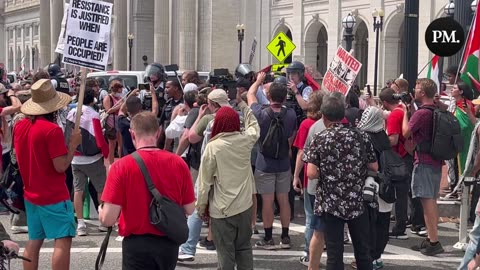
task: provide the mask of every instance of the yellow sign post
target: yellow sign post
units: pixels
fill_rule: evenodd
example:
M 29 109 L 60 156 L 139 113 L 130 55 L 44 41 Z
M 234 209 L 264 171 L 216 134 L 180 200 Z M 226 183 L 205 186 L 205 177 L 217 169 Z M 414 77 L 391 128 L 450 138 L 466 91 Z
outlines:
M 289 57 L 295 49 L 296 47 L 295 45 L 285 33 L 281 32 L 279 32 L 266 47 L 269 52 L 281 63 L 283 63 L 287 57 Z

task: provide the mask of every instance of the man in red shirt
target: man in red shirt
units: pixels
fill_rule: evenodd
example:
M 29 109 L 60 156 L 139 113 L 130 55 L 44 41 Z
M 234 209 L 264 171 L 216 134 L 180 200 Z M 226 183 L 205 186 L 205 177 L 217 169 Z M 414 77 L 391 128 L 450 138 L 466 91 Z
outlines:
M 402 127 L 404 115 L 404 110 L 400 103 L 400 100 L 394 98 L 395 90 L 391 88 L 384 88 L 380 93 L 379 97 L 382 102 L 383 107 L 390 112 L 386 124 L 386 130 L 393 150 L 400 155 L 404 161 L 410 174 L 404 185 L 399 185 L 396 187 L 397 197 L 395 204 L 395 213 L 396 223 L 393 227 L 390 233 L 390 238 L 395 239 L 400 239 L 405 240 L 409 238 L 405 232 L 407 223 L 412 223 L 411 232 L 422 236 L 426 235 L 422 206 L 419 198 L 412 199 L 412 195 L 410 191 L 411 175 L 413 168 L 413 157 L 406 149 L 410 150 L 408 146 L 411 141 L 407 141 L 402 134 Z M 408 200 L 411 201 L 411 216 L 408 220 Z M 408 90 L 408 82 L 406 87 Z M 403 78 L 401 81 L 404 82 Z
M 14 147 L 19 169 L 24 183 L 24 194 L 29 238 L 23 255 L 33 261 L 23 263 L 24 269 L 31 270 L 38 269 L 39 252 L 45 238 L 55 239 L 55 247 L 52 260 L 52 269 L 69 269 L 70 259 L 70 251 L 72 239 L 75 235 L 75 223 L 70 195 L 65 182 L 66 178 L 65 172 L 70 165 L 77 147 L 81 142 L 80 132 L 72 132 L 67 149 L 62 130 L 57 123 L 58 111 L 72 101 L 69 95 L 55 91 L 50 79 L 41 79 L 31 86 L 31 98 L 22 105 L 21 112 L 31 117 L 19 121 L 15 126 L 13 133 Z
M 152 197 L 147 187 L 141 170 L 132 156 L 128 155 L 115 162 L 110 169 L 102 195 L 103 206 L 99 207 L 99 219 L 104 226 L 113 226 L 119 217 L 119 234 L 125 237 L 123 241 L 123 270 L 138 269 L 175 269 L 178 255 L 179 246 L 170 240 L 149 222 L 149 207 Z M 183 207 L 186 215 L 192 215 L 195 205 L 195 197 L 190 173 L 187 165 L 178 155 L 156 148 L 156 143 L 160 134 L 158 122 L 155 115 L 150 112 L 143 112 L 134 116 L 131 120 L 131 136 L 134 144 L 152 178 L 154 184 L 160 193 Z

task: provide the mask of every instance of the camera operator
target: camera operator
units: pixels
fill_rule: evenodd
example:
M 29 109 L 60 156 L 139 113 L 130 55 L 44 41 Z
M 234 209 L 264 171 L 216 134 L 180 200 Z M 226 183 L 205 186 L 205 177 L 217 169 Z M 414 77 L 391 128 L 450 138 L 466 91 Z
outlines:
M 410 174 L 413 172 L 413 155 L 414 147 L 412 143 L 403 136 L 402 127 L 404 115 L 404 107 L 400 102 L 406 103 L 408 100 L 404 98 L 402 94 L 397 94 L 393 87 L 382 89 L 379 96 L 383 108 L 390 112 L 387 119 L 386 125 L 386 129 L 392 150 L 398 154 L 403 160 L 407 167 Z M 411 177 L 408 177 L 408 180 L 403 184 L 396 186 L 397 198 L 395 212 L 396 222 L 390 233 L 390 238 L 397 239 L 408 239 L 408 236 L 405 232 L 407 223 L 411 223 L 411 231 L 419 235 L 425 225 L 423 217 L 423 210 L 419 198 L 412 199 L 410 189 Z M 408 219 L 408 201 L 410 201 L 411 213 L 410 219 Z

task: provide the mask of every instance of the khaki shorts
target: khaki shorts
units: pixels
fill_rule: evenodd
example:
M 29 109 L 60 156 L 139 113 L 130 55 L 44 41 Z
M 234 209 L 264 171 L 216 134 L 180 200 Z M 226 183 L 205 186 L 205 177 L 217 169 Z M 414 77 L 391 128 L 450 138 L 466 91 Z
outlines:
M 287 193 L 290 191 L 290 187 L 292 183 L 292 175 L 290 170 L 285 172 L 275 173 L 267 173 L 257 170 L 256 170 L 254 175 L 257 192 L 259 194 Z
M 97 193 L 103 192 L 106 180 L 106 169 L 104 163 L 104 159 L 100 158 L 99 160 L 91 164 L 77 165 L 72 164 L 72 169 L 74 188 L 74 192 L 83 192 L 88 180 L 90 180 L 96 189 Z

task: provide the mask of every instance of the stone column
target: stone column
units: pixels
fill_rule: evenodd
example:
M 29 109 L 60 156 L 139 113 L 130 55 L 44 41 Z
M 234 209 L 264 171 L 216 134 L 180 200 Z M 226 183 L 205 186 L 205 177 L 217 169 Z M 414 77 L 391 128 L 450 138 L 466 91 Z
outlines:
M 11 70 L 16 72 L 18 67 L 17 64 L 18 64 L 17 61 L 17 31 L 18 31 L 16 26 L 14 26 L 13 29 L 13 70 Z
M 301 0 L 293 0 L 293 24 L 298 28 L 290 29 L 292 34 L 292 42 L 296 45 L 296 49 L 292 52 L 292 61 L 295 60 L 296 56 L 301 56 L 305 57 L 305 53 L 303 50 L 303 37 L 304 31 L 300 30 L 305 28 L 304 27 L 304 14 L 303 1 Z
M 49 64 L 51 59 L 50 57 L 51 53 L 50 48 L 51 48 L 50 31 L 50 0 L 40 0 L 40 19 L 39 40 L 40 44 L 39 48 L 40 52 L 40 61 L 39 66 L 43 68 Z M 15 54 L 15 49 L 14 52 Z
M 58 42 L 58 38 L 61 30 L 61 23 L 63 18 L 64 10 L 64 0 L 50 0 L 50 36 L 51 48 L 50 46 L 51 54 L 51 58 L 50 58 L 52 63 L 56 61 L 57 59 L 57 53 L 55 53 L 55 50 Z
M 5 29 L 4 21 L 3 17 L 0 17 L 0 63 L 4 63 L 5 67 L 8 67 L 6 63 L 6 62 L 8 58 L 8 53 L 6 48 L 8 48 L 8 41 L 9 43 L 8 36 L 8 31 L 9 30 Z
M 170 50 L 169 45 L 169 13 L 170 9 L 169 4 L 170 0 L 155 0 L 154 17 L 154 62 L 158 62 L 164 64 L 169 63 L 169 54 Z
M 125 4 L 124 0 L 114 0 L 113 11 L 114 17 L 115 15 L 113 42 L 113 68 L 116 70 L 127 70 L 127 33 L 127 7 Z
M 25 65 L 24 67 L 21 60 L 20 64 L 21 62 L 21 67 L 24 68 L 24 72 L 28 67 L 26 65 L 26 57 L 27 55 L 25 43 L 25 31 L 26 25 L 22 25 L 20 30 L 21 32 L 21 55 L 20 59 L 22 60 L 23 58 L 23 63 L 25 63 Z
M 30 68 L 31 70 L 35 70 L 34 64 L 35 66 L 35 64 L 39 65 L 36 62 L 34 58 L 36 57 L 32 54 L 33 49 L 35 48 L 34 45 L 34 32 L 35 26 L 36 25 L 32 24 L 28 27 L 30 27 L 30 51 L 28 52 L 30 56 Z M 35 52 L 35 55 L 39 54 L 37 53 L 39 52 Z
M 195 0 L 179 0 L 179 9 L 181 16 L 179 24 L 180 31 L 179 32 L 179 68 L 185 70 L 190 70 L 195 69 L 195 48 L 196 38 L 195 29 L 196 7 Z

